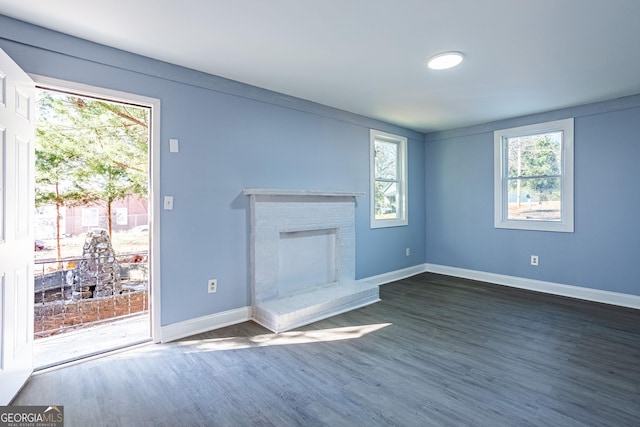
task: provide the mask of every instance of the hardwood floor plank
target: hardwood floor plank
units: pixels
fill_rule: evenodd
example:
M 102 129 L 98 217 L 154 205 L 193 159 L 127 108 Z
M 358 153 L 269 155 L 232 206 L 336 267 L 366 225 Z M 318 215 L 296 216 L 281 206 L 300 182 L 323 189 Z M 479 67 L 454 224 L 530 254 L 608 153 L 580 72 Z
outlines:
M 251 321 L 166 344 L 150 345 L 32 377 L 14 401 L 15 405 L 64 404 L 67 426 L 394 426 L 605 426 L 637 426 L 640 419 L 640 311 L 565 298 L 427 273 L 382 286 L 381 302 L 282 334 L 273 334 Z

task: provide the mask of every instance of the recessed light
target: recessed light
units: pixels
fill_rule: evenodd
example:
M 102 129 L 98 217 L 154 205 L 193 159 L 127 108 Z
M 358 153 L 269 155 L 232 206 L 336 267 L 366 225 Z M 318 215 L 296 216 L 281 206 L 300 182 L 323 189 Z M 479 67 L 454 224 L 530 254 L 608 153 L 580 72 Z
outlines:
M 451 51 L 437 54 L 430 58 L 427 65 L 430 69 L 439 70 L 448 69 L 454 67 L 458 65 L 462 62 L 464 56 L 461 52 Z

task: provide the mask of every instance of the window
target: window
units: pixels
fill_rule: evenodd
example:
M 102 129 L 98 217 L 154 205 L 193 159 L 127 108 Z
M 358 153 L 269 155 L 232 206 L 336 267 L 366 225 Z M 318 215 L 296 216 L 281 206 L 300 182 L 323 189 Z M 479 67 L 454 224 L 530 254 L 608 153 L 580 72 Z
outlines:
M 573 150 L 574 140 L 573 135 L 574 119 L 568 119 L 495 131 L 494 135 L 495 227 L 530 230 L 568 232 L 573 232 Z
M 82 208 L 81 212 L 82 218 L 82 227 L 98 227 L 98 208 Z
M 121 208 L 115 208 L 116 225 L 127 225 L 128 223 L 128 209 L 125 207 Z
M 371 207 L 371 228 L 377 228 L 408 225 L 407 208 L 407 138 L 371 129 L 370 134 L 371 195 L 370 199 Z

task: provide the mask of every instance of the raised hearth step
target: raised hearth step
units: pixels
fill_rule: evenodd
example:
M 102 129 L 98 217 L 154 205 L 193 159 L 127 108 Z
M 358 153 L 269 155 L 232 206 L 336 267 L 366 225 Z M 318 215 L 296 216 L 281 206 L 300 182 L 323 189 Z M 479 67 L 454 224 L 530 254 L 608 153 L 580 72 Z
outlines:
M 274 332 L 283 332 L 380 301 L 378 285 L 354 281 L 352 282 L 338 282 L 319 287 L 313 290 L 281 298 L 257 302 L 252 308 L 252 316 L 253 320 Z

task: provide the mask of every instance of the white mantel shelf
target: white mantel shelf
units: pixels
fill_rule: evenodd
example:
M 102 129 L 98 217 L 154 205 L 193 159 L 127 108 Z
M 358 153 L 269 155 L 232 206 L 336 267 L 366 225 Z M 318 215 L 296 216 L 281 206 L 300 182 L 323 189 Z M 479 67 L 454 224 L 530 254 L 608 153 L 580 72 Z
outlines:
M 310 196 L 333 197 L 356 197 L 363 196 L 365 192 L 351 192 L 335 191 L 313 190 L 298 190 L 276 189 L 243 189 L 243 195 L 258 195 L 281 196 Z

